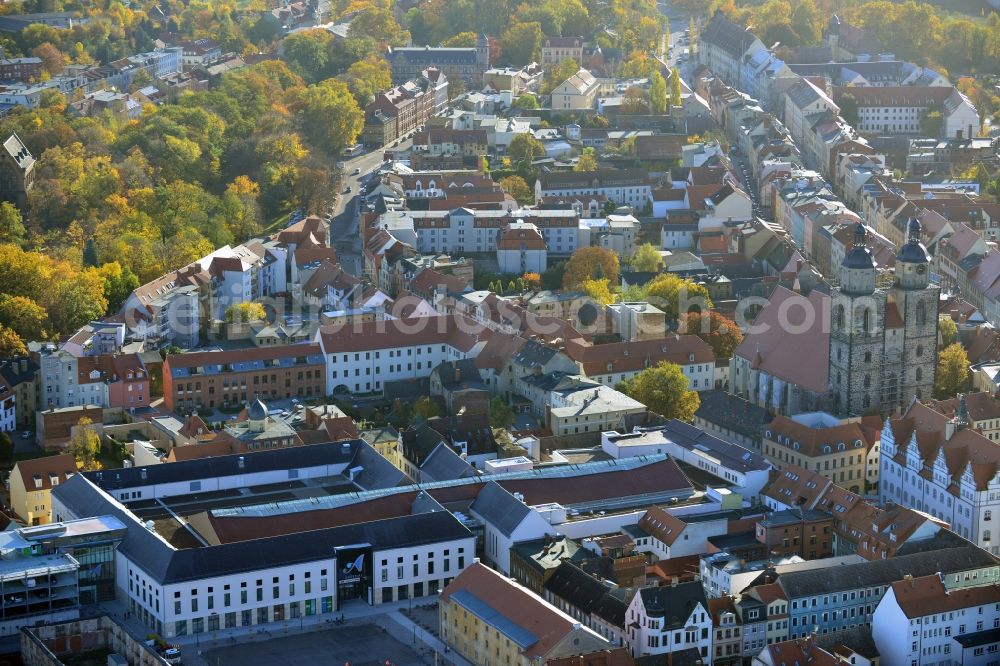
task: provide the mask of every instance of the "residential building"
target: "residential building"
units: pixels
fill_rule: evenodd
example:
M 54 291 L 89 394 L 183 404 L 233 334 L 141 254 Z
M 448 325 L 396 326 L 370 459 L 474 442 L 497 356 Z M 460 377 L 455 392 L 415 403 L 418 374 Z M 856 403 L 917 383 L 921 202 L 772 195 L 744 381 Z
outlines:
M 537 226 L 529 222 L 519 221 L 508 224 L 500 231 L 496 246 L 496 251 L 500 274 L 514 274 L 519 276 L 528 273 L 544 273 L 547 267 L 547 247 L 544 239 Z
M 865 494 L 878 485 L 879 458 L 878 451 L 881 422 L 878 417 L 842 420 L 830 414 L 816 412 L 799 414 L 792 417 L 778 415 L 768 424 L 763 434 L 763 455 L 778 469 L 784 469 L 788 464 L 818 472 L 832 481 L 856 494 Z
M 545 37 L 542 42 L 541 53 L 541 65 L 545 68 L 550 68 L 561 63 L 566 60 L 572 60 L 579 65 L 583 65 L 583 38 L 575 36 L 565 37 Z
M 1000 442 L 1000 397 L 991 392 L 978 392 L 974 393 L 967 393 L 960 397 L 937 401 L 933 403 L 933 410 L 948 417 L 954 417 L 963 402 L 968 414 L 968 427 L 979 432 L 992 441 Z
M 694 648 L 699 651 L 704 665 L 709 666 L 714 663 L 712 649 L 712 620 L 704 590 L 699 580 L 671 586 L 644 588 L 637 591 L 628 606 L 626 618 L 626 640 L 633 656 L 666 654 Z
M 887 664 L 923 664 L 935 662 L 970 664 L 984 664 L 996 659 L 1000 642 L 1000 585 L 996 583 L 958 589 L 947 589 L 940 575 L 917 576 L 908 575 L 889 586 L 874 612 L 871 630 L 882 661 Z M 972 655 L 962 654 L 967 649 Z
M 42 525 L 52 522 L 52 509 L 51 492 L 53 488 L 66 481 L 78 472 L 74 455 L 67 453 L 59 455 L 16 461 L 10 475 L 10 495 L 11 509 L 28 525 Z
M 580 69 L 568 79 L 559 84 L 551 92 L 551 107 L 555 110 L 592 110 L 595 106 L 601 86 L 599 81 L 586 69 Z
M 741 664 L 743 638 L 741 632 L 742 625 L 740 615 L 735 605 L 735 598 L 730 596 L 707 599 L 708 609 L 712 619 L 713 628 L 712 643 L 713 665 L 722 666 Z
M 968 408 L 962 397 L 952 418 L 915 400 L 901 417 L 890 419 L 881 436 L 880 501 L 894 502 L 926 513 L 947 523 L 954 532 L 994 554 L 1000 553 L 1000 546 L 994 536 L 993 513 L 1000 515 L 1000 484 L 996 472 L 1000 463 L 1000 445 L 969 426 Z
M 939 138 L 969 139 L 978 135 L 981 121 L 978 111 L 965 95 L 952 86 L 852 87 L 833 87 L 832 96 L 834 102 L 849 92 L 856 98 L 859 118 L 857 130 L 863 133 L 923 135 L 922 118 L 929 111 L 939 111 L 944 119 Z
M 17 57 L 9 58 L 5 57 L 0 60 L 0 81 L 7 82 L 21 82 L 36 81 L 41 79 L 42 67 L 42 62 L 41 58 L 35 57 Z
M 833 554 L 833 526 L 834 520 L 830 514 L 818 510 L 804 511 L 800 509 L 774 512 L 758 522 L 756 528 L 757 540 L 765 545 L 765 551 L 780 557 L 797 556 L 811 560 L 828 557 Z
M 38 380 L 39 367 L 29 354 L 0 360 L 0 379 L 13 394 L 13 408 L 15 412 L 15 429 L 31 429 L 34 425 L 37 408 Z
M 761 651 L 753 656 L 752 666 L 787 666 L 791 664 L 809 664 L 813 666 L 840 666 L 845 663 L 838 654 L 833 653 L 817 645 L 815 635 L 810 635 L 805 638 L 781 641 L 767 646 Z
M 743 88 L 741 77 L 744 59 L 750 54 L 765 48 L 763 44 L 750 30 L 733 22 L 721 12 L 717 12 L 702 29 L 698 37 L 697 59 L 699 63 L 705 66 L 726 83 Z
M 522 666 L 546 663 L 551 659 L 581 654 L 610 647 L 605 639 L 520 585 L 508 579 L 477 561 L 460 574 L 441 592 L 439 613 L 442 640 L 453 648 L 458 655 L 472 663 L 483 664 L 494 662 Z
M 598 433 L 624 426 L 630 417 L 637 417 L 646 413 L 646 406 L 626 395 L 610 387 L 598 384 L 570 386 L 563 388 L 558 387 L 550 391 L 547 412 L 548 426 L 555 435 L 564 435 L 584 433 Z
M 35 160 L 30 151 L 16 134 L 11 134 L 3 143 L 3 150 L 0 154 L 0 201 L 8 201 L 16 205 L 23 214 L 27 212 L 27 194 L 32 189 L 34 182 L 34 170 Z
M 618 587 L 612 582 L 599 578 L 585 570 L 586 562 L 578 564 L 563 560 L 543 584 L 542 596 L 549 603 L 600 635 L 611 644 L 617 646 L 624 646 L 624 630 L 626 609 L 632 590 Z
M 540 174 L 535 185 L 536 200 L 542 197 L 576 197 L 589 195 L 602 196 L 618 205 L 626 205 L 638 212 L 644 210 L 652 204 L 652 190 L 654 183 L 646 171 L 638 169 L 612 170 L 600 170 L 593 172 L 552 172 Z
M 377 93 L 374 99 L 365 106 L 365 125 L 362 135 L 364 144 L 371 146 L 384 146 L 415 131 L 426 123 L 431 116 L 447 108 L 448 98 L 448 79 L 439 69 L 431 67 L 422 71 L 418 77 L 384 92 Z
M 169 355 L 163 365 L 163 384 L 164 406 L 171 411 L 186 412 L 193 409 L 231 407 L 247 404 L 258 396 L 268 400 L 291 398 L 314 398 L 327 394 L 326 365 L 320 346 L 315 344 L 297 344 L 237 350 L 221 350 Z
M 581 237 L 579 219 L 575 211 L 567 208 L 556 210 L 528 209 L 506 210 L 492 210 L 457 208 L 449 211 L 407 211 L 406 216 L 413 229 L 416 239 L 416 251 L 423 253 L 454 253 L 496 252 L 500 231 L 511 223 L 520 222 L 533 224 L 541 234 L 545 242 L 548 254 L 569 255 L 579 247 Z

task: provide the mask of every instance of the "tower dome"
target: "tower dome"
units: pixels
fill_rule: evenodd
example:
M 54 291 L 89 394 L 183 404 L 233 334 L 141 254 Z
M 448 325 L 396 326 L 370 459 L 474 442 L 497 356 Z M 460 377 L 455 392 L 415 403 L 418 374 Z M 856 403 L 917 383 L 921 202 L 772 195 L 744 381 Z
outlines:
M 875 269 L 875 264 L 873 256 L 867 245 L 867 230 L 862 222 L 859 221 L 855 227 L 853 247 L 846 254 L 842 264 L 843 268 L 858 269 Z
M 909 220 L 907 227 L 907 241 L 903 244 L 898 253 L 896 259 L 897 262 L 911 263 L 930 263 L 930 258 L 926 249 L 920 241 L 922 226 L 918 219 L 914 217 Z
M 268 411 L 266 404 L 262 402 L 259 396 L 255 396 L 255 400 L 249 405 L 247 413 L 249 424 L 249 429 L 253 432 L 263 432 L 266 426 Z

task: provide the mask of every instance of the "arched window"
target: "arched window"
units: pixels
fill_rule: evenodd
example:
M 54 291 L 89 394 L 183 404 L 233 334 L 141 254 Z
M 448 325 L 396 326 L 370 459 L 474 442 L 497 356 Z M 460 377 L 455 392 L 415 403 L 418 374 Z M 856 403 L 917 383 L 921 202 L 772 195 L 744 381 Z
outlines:
M 919 344 L 918 344 L 916 348 L 916 356 L 918 357 L 922 357 L 923 353 L 923 346 Z
M 839 329 L 844 329 L 845 309 L 843 305 L 838 305 L 835 318 L 836 320 L 836 327 Z
M 864 377 L 864 388 L 870 388 L 871 384 L 871 376 L 866 374 Z
M 871 332 L 871 311 L 866 308 L 863 313 L 863 318 L 862 320 L 863 324 L 863 332 L 867 333 Z
M 915 377 L 916 381 L 922 381 L 922 370 L 921 368 L 917 368 L 915 372 Z
M 865 354 L 864 359 L 865 363 L 871 363 L 872 357 L 872 355 L 870 351 L 866 351 Z
M 916 313 L 916 321 L 917 325 L 924 325 L 926 322 L 926 308 L 925 303 L 921 302 L 917 304 Z

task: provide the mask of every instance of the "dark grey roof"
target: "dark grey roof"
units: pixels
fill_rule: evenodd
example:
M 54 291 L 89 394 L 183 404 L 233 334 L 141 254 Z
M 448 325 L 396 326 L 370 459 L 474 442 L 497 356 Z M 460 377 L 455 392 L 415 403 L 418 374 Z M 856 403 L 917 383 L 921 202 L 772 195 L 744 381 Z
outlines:
M 475 512 L 485 520 L 497 528 L 500 532 L 509 537 L 531 511 L 529 507 L 519 500 L 497 483 L 491 481 L 480 491 L 477 497 L 470 506 L 470 510 Z
M 431 453 L 420 466 L 421 481 L 445 481 L 475 476 L 475 471 L 469 463 L 461 458 L 448 444 L 441 442 Z
M 270 471 L 348 463 L 353 459 L 363 440 L 347 440 L 340 442 L 308 445 L 241 454 L 221 456 L 164 464 L 91 472 L 86 472 L 85 476 L 106 491 L 159 484 L 180 482 Z
M 363 490 L 377 490 L 411 484 L 409 477 L 378 452 L 369 443 L 363 443 L 357 447 L 357 451 L 350 464 L 350 469 L 355 470 L 352 481 Z
M 476 48 L 456 48 L 428 47 L 404 47 L 394 48 L 387 54 L 391 63 L 406 61 L 413 64 L 444 65 L 465 64 L 474 65 L 478 64 Z
M 896 262 L 917 263 L 929 263 L 931 260 L 925 247 L 920 241 L 911 239 L 904 243 L 901 247 L 896 257 Z
M 645 655 L 635 658 L 634 662 L 635 666 L 702 666 L 704 661 L 698 648 L 693 647 L 682 650 L 666 653 L 650 655 Z
M 709 22 L 702 30 L 697 41 L 703 44 L 711 44 L 717 46 L 735 58 L 741 58 L 746 51 L 753 43 L 756 38 L 753 34 L 724 16 L 721 12 L 717 12 Z
M 918 577 L 941 573 L 948 574 L 986 567 L 998 567 L 998 559 L 984 550 L 970 544 L 965 546 L 897 556 L 892 558 L 830 568 L 789 572 L 778 575 L 778 581 L 789 600 L 815 595 L 867 587 L 884 586 L 903 579 L 907 575 Z
M 689 450 L 697 449 L 707 451 L 729 469 L 745 472 L 766 470 L 771 467 L 767 460 L 759 454 L 738 445 L 727 442 L 707 433 L 702 429 L 675 419 L 671 419 L 663 426 L 659 428 L 668 439 Z
M 699 581 L 692 581 L 671 586 L 649 587 L 638 590 L 648 617 L 665 617 L 665 629 L 670 630 L 683 628 L 688 618 L 699 604 L 705 612 L 709 611 L 703 584 Z
M 660 273 L 653 271 L 623 271 L 620 275 L 622 286 L 644 286 L 657 277 Z M 671 225 L 669 230 L 677 230 L 678 225 Z M 693 223 L 692 227 L 697 230 L 697 225 Z
M 266 406 L 261 399 L 257 396 L 248 408 L 248 418 L 251 420 L 263 420 L 267 418 L 268 411 Z
M 1000 642 L 1000 629 L 991 629 L 954 636 L 954 639 L 965 648 L 975 647 L 993 643 Z
M 77 475 L 53 490 L 56 498 L 77 516 L 114 515 L 127 526 L 128 532 L 118 549 L 132 562 L 160 584 L 167 584 L 321 560 L 329 560 L 337 547 L 362 543 L 372 544 L 373 549 L 400 548 L 469 537 L 472 533 L 448 511 L 416 514 L 352 525 L 297 533 L 216 546 L 176 550 L 144 527 L 136 518 L 81 475 Z
M 880 655 L 873 638 L 870 626 L 864 625 L 850 629 L 845 629 L 817 635 L 816 639 L 817 645 L 829 651 L 838 646 L 844 646 L 869 659 L 877 659 Z
M 759 440 L 761 436 L 761 428 L 772 420 L 773 416 L 765 409 L 751 403 L 722 389 L 717 389 L 700 393 L 701 403 L 696 413 L 696 417 L 720 427 L 750 438 Z
M 611 588 L 569 561 L 564 561 L 555 570 L 543 585 L 545 590 L 586 614 L 594 613 L 614 626 L 624 627 L 626 604 L 622 597 L 611 594 Z

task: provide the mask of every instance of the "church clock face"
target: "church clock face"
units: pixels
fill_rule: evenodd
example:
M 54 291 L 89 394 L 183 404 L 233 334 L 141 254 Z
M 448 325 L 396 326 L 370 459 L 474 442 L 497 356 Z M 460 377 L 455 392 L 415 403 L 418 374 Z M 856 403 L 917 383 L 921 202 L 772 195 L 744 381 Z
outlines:
M 921 264 L 916 267 L 917 274 L 924 274 L 926 270 L 926 266 L 922 264 Z

